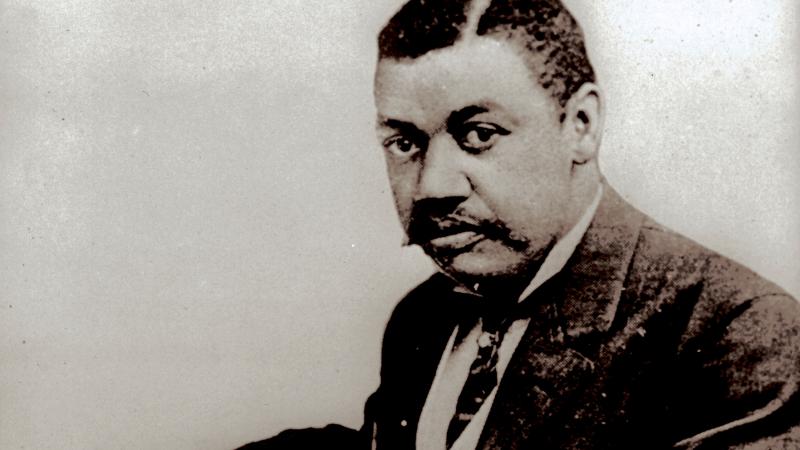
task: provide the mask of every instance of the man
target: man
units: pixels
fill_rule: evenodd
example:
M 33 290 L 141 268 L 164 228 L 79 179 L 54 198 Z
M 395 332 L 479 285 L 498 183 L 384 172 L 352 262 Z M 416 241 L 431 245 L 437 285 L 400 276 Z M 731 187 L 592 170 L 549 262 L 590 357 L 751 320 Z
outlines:
M 752 272 L 660 226 L 624 202 L 603 179 L 597 163 L 603 120 L 603 99 L 585 50 L 581 30 L 559 0 L 475 0 L 466 2 L 411 0 L 394 16 L 379 35 L 380 54 L 375 84 L 379 139 L 383 145 L 396 206 L 410 243 L 420 245 L 441 271 L 409 293 L 395 309 L 384 338 L 380 387 L 366 404 L 364 425 L 359 432 L 335 426 L 319 430 L 289 431 L 248 448 L 519 449 L 800 448 L 800 306 L 783 291 Z

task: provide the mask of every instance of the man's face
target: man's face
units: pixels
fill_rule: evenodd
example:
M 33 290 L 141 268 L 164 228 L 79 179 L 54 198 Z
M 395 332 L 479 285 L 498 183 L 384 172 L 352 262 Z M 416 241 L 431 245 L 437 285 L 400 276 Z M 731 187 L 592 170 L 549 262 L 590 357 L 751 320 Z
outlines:
M 486 37 L 477 37 L 411 60 L 382 59 L 378 65 L 375 91 L 378 116 L 378 136 L 384 147 L 390 181 L 400 219 L 412 244 L 419 244 L 442 270 L 464 283 L 471 283 L 494 277 L 503 278 L 525 275 L 565 230 L 565 210 L 571 200 L 572 160 L 560 122 L 558 105 L 536 81 L 516 49 L 510 44 Z

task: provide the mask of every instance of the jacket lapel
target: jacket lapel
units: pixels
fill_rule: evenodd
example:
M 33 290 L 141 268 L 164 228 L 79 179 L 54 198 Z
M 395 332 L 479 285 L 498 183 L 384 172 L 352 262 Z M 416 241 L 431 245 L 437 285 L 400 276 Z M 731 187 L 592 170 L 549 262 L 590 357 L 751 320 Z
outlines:
M 562 317 L 567 326 L 567 334 L 572 337 L 597 331 L 603 332 L 608 330 L 614 318 L 628 270 L 631 262 L 645 215 L 628 204 L 609 186 L 605 184 L 605 193 L 594 219 L 583 239 L 564 271 L 564 285 L 563 300 L 559 308 Z
M 582 391 L 585 383 L 593 378 L 594 361 L 568 345 L 571 341 L 581 336 L 608 331 L 613 321 L 628 268 L 632 259 L 640 228 L 645 216 L 627 203 L 606 184 L 605 192 L 591 225 L 565 268 L 536 291 L 525 302 L 530 321 L 525 335 L 514 353 L 502 381 L 481 439 L 484 449 L 521 449 L 527 441 L 544 448 L 557 448 L 557 442 L 550 442 L 557 430 L 547 429 L 548 419 L 565 413 L 564 405 L 570 404 L 569 399 Z M 568 424 L 554 424 L 564 427 Z

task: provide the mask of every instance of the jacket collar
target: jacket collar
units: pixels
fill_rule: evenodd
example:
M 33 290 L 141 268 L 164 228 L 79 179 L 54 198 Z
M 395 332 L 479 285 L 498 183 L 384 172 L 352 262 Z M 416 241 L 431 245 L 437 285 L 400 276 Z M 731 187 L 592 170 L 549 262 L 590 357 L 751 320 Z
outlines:
M 595 331 L 608 331 L 614 319 L 625 279 L 630 265 L 645 215 L 628 204 L 609 186 L 605 184 L 603 197 L 592 222 L 578 247 L 562 272 L 564 296 L 558 312 L 566 327 L 567 336 L 574 337 Z

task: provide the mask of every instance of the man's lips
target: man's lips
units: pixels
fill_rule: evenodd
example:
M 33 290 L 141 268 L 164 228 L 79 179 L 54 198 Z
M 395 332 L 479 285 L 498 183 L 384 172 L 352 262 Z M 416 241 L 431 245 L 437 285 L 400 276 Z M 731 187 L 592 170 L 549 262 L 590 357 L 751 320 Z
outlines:
M 485 235 L 476 231 L 467 230 L 445 235 L 431 239 L 427 244 L 435 249 L 435 250 L 454 251 L 462 250 L 477 243 L 485 238 Z
M 428 252 L 435 252 L 441 255 L 449 253 L 458 253 L 466 251 L 471 247 L 485 239 L 497 239 L 500 235 L 499 230 L 491 221 L 469 216 L 452 214 L 445 216 L 426 217 L 421 215 L 412 216 L 409 231 L 410 243 L 419 245 Z
M 408 239 L 407 244 L 421 246 L 426 253 L 449 257 L 469 251 L 472 247 L 484 240 L 496 241 L 513 249 L 524 250 L 527 246 L 525 242 L 519 239 L 515 239 L 510 231 L 500 220 L 475 214 L 462 214 L 454 213 L 443 215 L 435 214 L 430 203 L 421 203 L 428 207 L 416 206 L 410 217 L 407 230 Z

